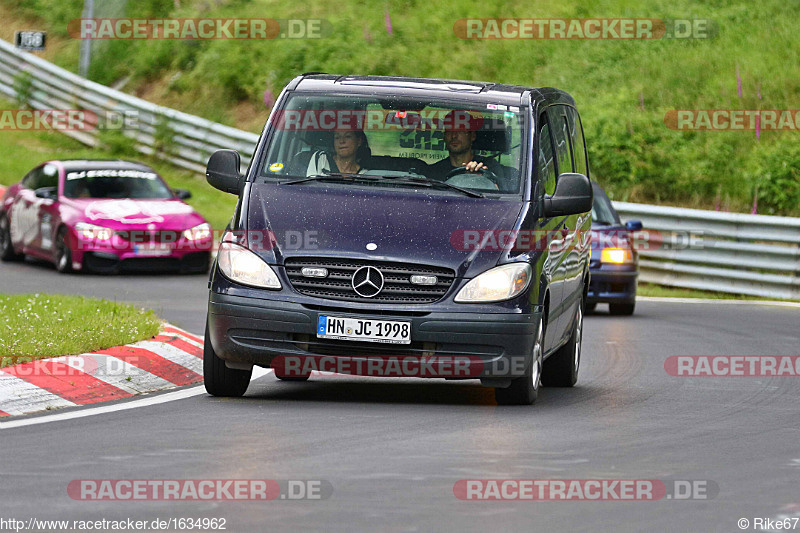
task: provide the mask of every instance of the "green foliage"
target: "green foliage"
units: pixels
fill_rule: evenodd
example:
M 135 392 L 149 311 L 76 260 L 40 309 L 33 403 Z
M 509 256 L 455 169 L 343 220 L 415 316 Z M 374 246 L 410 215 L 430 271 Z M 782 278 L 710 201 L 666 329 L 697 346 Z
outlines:
M 331 32 L 321 39 L 112 41 L 95 56 L 90 76 L 106 85 L 132 75 L 127 91 L 161 82 L 169 105 L 241 128 L 237 111 L 242 101 L 260 107 L 265 89 L 277 92 L 295 76 L 305 71 L 475 79 L 536 86 L 556 86 L 571 93 L 579 105 L 587 138 L 593 175 L 617 199 L 710 208 L 719 192 L 724 208 L 748 212 L 758 189 L 759 206 L 777 213 L 800 214 L 792 180 L 797 180 L 795 152 L 786 146 L 797 142 L 798 131 L 762 132 L 759 140 L 754 132 L 674 131 L 664 125 L 665 113 L 677 109 L 795 109 L 800 88 L 800 65 L 789 58 L 800 56 L 800 23 L 794 3 L 781 0 L 741 3 L 727 1 L 703 2 L 687 0 L 631 2 L 627 0 L 544 0 L 534 5 L 524 0 L 501 0 L 430 2 L 411 0 L 278 3 L 268 0 L 160 1 L 129 1 L 126 14 L 131 17 L 325 19 Z M 468 18 L 602 18 L 711 19 L 719 31 L 713 39 L 605 40 L 462 40 L 452 31 L 457 19 Z M 6 0 L 55 26 L 80 16 L 81 1 L 58 2 Z M 55 62 L 77 68 L 77 46 L 66 46 Z M 247 122 L 246 128 L 257 132 L 264 123 L 262 119 Z M 385 13 L 391 16 L 392 34 L 387 33 Z M 742 95 L 737 92 L 737 75 L 741 81 Z
M 765 214 L 785 215 L 797 213 L 800 206 L 800 143 L 770 144 L 755 151 L 760 164 L 756 165 L 758 174 L 754 176 L 757 188 L 759 212 Z
M 99 132 L 100 149 L 106 151 L 110 154 L 117 157 L 135 157 L 139 155 L 136 149 L 136 140 L 127 136 L 120 129 L 106 129 Z
M 169 123 L 165 120 L 159 118 L 155 126 L 153 137 L 154 139 L 153 146 L 157 153 L 163 154 L 170 153 L 175 148 L 175 144 L 174 140 L 175 132 L 169 127 Z

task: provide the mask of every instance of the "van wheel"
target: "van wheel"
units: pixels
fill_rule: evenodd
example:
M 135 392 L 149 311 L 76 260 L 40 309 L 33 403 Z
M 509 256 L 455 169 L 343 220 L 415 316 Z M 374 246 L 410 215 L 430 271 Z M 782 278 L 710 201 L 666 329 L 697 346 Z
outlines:
M 252 370 L 245 370 L 231 369 L 226 366 L 224 361 L 216 355 L 211 344 L 208 331 L 208 325 L 206 325 L 204 340 L 204 352 L 203 361 L 204 381 L 205 387 L 208 393 L 214 396 L 231 397 L 240 397 L 246 392 L 252 375 Z
M 625 316 L 629 316 L 633 314 L 635 309 L 635 301 L 630 303 L 615 303 L 609 304 L 609 313 L 612 315 Z
M 17 254 L 14 249 L 11 238 L 10 229 L 10 223 L 6 215 L 0 215 L 0 260 L 7 262 L 20 260 L 24 256 L 21 254 Z
M 528 367 L 524 376 L 513 379 L 509 387 L 505 388 L 495 388 L 495 399 L 499 405 L 531 405 L 536 401 L 541 384 L 542 369 L 543 347 L 545 324 L 543 318 L 540 318 L 536 340 L 533 349 L 533 354 L 531 363 Z
M 574 386 L 577 380 L 581 354 L 583 313 L 583 303 L 578 308 L 572 334 L 568 342 L 549 357 L 544 364 L 542 379 L 545 386 L 564 387 L 570 387 Z

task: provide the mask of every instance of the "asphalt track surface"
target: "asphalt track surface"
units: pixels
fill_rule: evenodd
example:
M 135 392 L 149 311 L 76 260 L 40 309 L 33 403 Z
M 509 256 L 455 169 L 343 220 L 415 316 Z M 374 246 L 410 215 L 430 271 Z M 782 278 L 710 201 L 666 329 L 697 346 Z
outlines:
M 610 317 L 603 306 L 586 318 L 579 385 L 572 389 L 544 389 L 534 407 L 497 407 L 491 391 L 474 382 L 324 376 L 305 383 L 283 383 L 270 373 L 254 381 L 243 399 L 218 399 L 203 395 L 106 414 L 0 430 L 0 486 L 1 518 L 81 520 L 204 517 L 227 518 L 227 531 L 741 531 L 736 521 L 755 518 L 800 517 L 800 377 L 685 378 L 668 376 L 663 365 L 669 355 L 797 355 L 800 309 L 771 306 L 639 302 L 634 317 Z M 155 309 L 161 316 L 190 331 L 203 333 L 207 281 L 201 276 L 62 276 L 46 265 L 0 265 L 0 293 L 39 292 L 75 293 L 126 301 Z M 67 496 L 67 484 L 75 479 L 189 479 L 327 480 L 334 490 L 327 500 L 250 502 L 76 501 Z M 459 479 L 618 479 L 703 480 L 720 489 L 713 499 L 641 501 L 459 501 L 452 490 Z

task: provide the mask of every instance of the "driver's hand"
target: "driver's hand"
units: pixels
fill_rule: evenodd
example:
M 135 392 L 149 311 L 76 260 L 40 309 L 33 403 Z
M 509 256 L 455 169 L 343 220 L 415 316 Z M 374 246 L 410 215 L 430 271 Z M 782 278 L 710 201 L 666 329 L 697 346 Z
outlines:
M 465 165 L 466 169 L 470 172 L 479 172 L 488 167 L 486 167 L 483 163 L 475 161 L 471 161 Z

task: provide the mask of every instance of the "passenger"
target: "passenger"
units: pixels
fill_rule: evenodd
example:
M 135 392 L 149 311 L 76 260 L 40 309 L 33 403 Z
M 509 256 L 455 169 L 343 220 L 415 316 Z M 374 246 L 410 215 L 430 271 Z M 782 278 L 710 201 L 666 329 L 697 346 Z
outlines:
M 335 131 L 333 141 L 333 153 L 323 150 L 315 152 L 310 158 L 306 174 L 308 176 L 313 176 L 328 173 L 356 174 L 365 171 L 364 165 L 371 154 L 366 135 L 360 130 Z
M 495 161 L 475 155 L 473 151 L 472 146 L 476 138 L 476 121 L 472 116 L 463 112 L 451 111 L 444 119 L 445 130 L 444 137 L 445 146 L 450 156 L 428 166 L 426 174 L 429 178 L 445 182 L 448 174 L 456 168 L 465 167 L 469 173 L 478 173 L 487 168 L 496 175 L 500 175 L 500 167 Z

